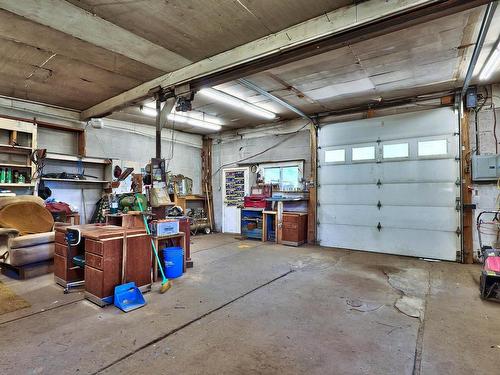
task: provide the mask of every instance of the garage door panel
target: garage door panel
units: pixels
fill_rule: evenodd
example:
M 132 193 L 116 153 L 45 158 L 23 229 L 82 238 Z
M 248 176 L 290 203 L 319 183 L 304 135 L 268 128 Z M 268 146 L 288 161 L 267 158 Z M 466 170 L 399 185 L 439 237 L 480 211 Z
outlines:
M 403 229 L 383 228 L 380 232 L 376 228 L 339 225 L 321 225 L 319 232 L 318 232 L 321 245 L 331 246 L 329 240 L 324 243 L 323 238 L 323 234 L 328 233 L 328 238 L 335 238 L 335 247 L 374 252 L 380 252 L 392 254 L 456 261 L 456 251 L 458 244 L 458 238 L 455 234 L 438 231 L 430 231 Z
M 457 227 L 456 224 L 456 211 L 454 207 L 426 207 L 404 206 L 382 206 L 380 210 L 375 206 L 347 205 L 321 205 L 322 208 L 318 216 L 320 224 L 331 225 L 329 224 L 342 225 L 365 226 L 376 228 L 379 222 L 385 228 L 406 228 L 420 230 L 437 230 L 455 232 Z
M 449 135 L 456 132 L 456 126 L 453 122 L 452 115 L 456 117 L 448 107 L 434 111 L 423 111 L 410 114 L 406 114 L 369 119 L 324 126 L 320 130 L 320 138 L 318 144 L 322 147 L 373 142 L 378 139 L 385 140 L 393 140 L 407 138 L 414 138 L 432 136 Z
M 318 191 L 318 199 L 321 205 L 335 204 L 356 205 L 367 205 L 376 206 L 379 200 L 384 205 L 432 206 L 446 206 L 451 207 L 455 205 L 455 197 L 456 187 L 455 183 L 404 183 L 384 184 L 379 187 L 374 184 L 368 185 L 322 185 Z
M 382 184 L 398 182 L 406 183 L 411 182 L 455 182 L 457 177 L 457 170 L 458 166 L 456 161 L 452 159 L 440 159 L 436 160 L 420 160 L 401 162 L 369 163 L 350 164 L 340 165 L 323 165 L 320 169 L 320 186 L 335 184 L 375 184 L 380 180 Z
M 458 131 L 458 118 L 449 107 L 375 119 L 369 119 L 324 126 L 319 133 L 319 143 L 322 147 L 319 151 L 320 167 L 318 171 L 318 236 L 323 246 L 329 246 L 449 260 L 456 260 L 456 254 L 460 247 L 460 240 L 455 231 L 460 226 L 459 213 L 455 210 L 456 198 L 460 193 L 460 187 L 455 184 L 459 177 L 459 165 L 455 158 L 458 154 L 458 137 L 453 135 Z M 375 160 L 352 161 L 352 148 L 375 145 Z M 382 158 L 385 145 L 404 143 L 408 145 L 408 152 L 397 159 Z M 334 153 L 329 154 L 329 160 L 338 160 L 337 163 L 325 163 L 326 152 L 333 149 L 345 149 L 345 160 L 334 158 Z M 439 140 L 447 140 L 447 149 L 440 148 Z

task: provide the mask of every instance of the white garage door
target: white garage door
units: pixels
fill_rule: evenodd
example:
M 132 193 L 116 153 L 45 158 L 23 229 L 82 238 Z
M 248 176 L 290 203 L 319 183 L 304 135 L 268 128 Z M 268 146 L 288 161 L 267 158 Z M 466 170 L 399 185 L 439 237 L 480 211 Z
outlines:
M 456 203 L 461 188 L 456 184 L 459 180 L 458 144 L 459 140 L 457 115 L 449 107 L 435 110 L 327 125 L 319 130 L 319 141 L 318 237 L 321 245 L 326 246 L 448 260 L 455 260 L 460 249 L 460 239 L 456 232 L 459 227 L 459 214 Z

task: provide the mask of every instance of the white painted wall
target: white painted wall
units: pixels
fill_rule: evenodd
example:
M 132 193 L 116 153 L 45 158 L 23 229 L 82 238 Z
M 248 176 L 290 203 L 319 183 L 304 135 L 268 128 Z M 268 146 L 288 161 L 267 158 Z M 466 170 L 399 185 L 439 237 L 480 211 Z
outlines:
M 298 160 L 304 159 L 304 177 L 309 179 L 310 171 L 310 141 L 309 128 L 305 120 L 296 120 L 287 122 L 232 132 L 223 133 L 213 138 L 212 155 L 212 170 L 213 198 L 215 225 L 217 231 L 221 231 L 222 221 L 222 186 L 221 167 L 237 167 L 239 160 L 252 156 L 284 140 L 284 142 L 262 154 L 243 161 L 240 165 L 250 165 L 262 163 Z M 255 185 L 256 174 L 250 172 L 250 185 Z M 289 134 L 301 129 L 298 133 L 292 136 Z M 292 137 L 285 141 L 286 137 Z

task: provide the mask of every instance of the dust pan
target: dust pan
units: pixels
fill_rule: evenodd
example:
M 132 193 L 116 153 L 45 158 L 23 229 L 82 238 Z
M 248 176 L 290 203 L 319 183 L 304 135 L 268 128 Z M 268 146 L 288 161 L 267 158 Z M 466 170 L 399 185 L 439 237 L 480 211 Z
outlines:
M 144 306 L 146 302 L 141 292 L 134 282 L 130 282 L 128 283 L 116 286 L 114 292 L 114 305 L 123 311 L 128 312 Z

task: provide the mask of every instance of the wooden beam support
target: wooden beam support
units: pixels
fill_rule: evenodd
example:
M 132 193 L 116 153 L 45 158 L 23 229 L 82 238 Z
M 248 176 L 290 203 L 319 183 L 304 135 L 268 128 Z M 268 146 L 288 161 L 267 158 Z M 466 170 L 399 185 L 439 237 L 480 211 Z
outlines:
M 189 82 L 194 91 L 204 86 L 211 86 L 229 81 L 312 56 L 350 44 L 402 29 L 488 3 L 488 0 L 371 0 L 344 7 L 243 45 L 176 70 L 134 88 L 83 111 L 80 116 L 82 120 L 108 114 L 133 102 L 151 95 L 151 90 L 159 86 L 166 90 L 171 90 L 178 85 Z
M 64 0 L 24 0 L 20 1 L 0 0 L 0 8 L 46 26 L 65 33 L 79 39 L 127 57 L 166 72 L 178 69 L 191 63 L 189 60 L 173 52 L 112 23 L 96 16 Z
M 317 176 L 317 135 L 318 137 L 316 124 L 312 123 L 311 122 L 309 132 L 310 130 L 310 142 L 311 164 L 310 185 L 309 190 L 308 213 L 308 229 L 307 242 L 310 244 L 317 244 L 317 189 L 318 185 Z
M 207 208 L 207 213 L 209 220 L 210 226 L 213 231 L 214 215 L 213 200 L 212 177 L 212 138 L 204 137 L 201 155 L 202 157 L 202 190 L 204 195 L 207 200 L 206 202 Z
M 474 212 L 470 206 L 472 203 L 472 187 L 470 142 L 469 131 L 469 116 L 467 112 L 465 112 L 460 122 L 461 143 L 462 151 L 462 172 L 462 203 L 463 207 L 462 230 L 463 262 L 469 264 L 474 263 L 473 250 Z

